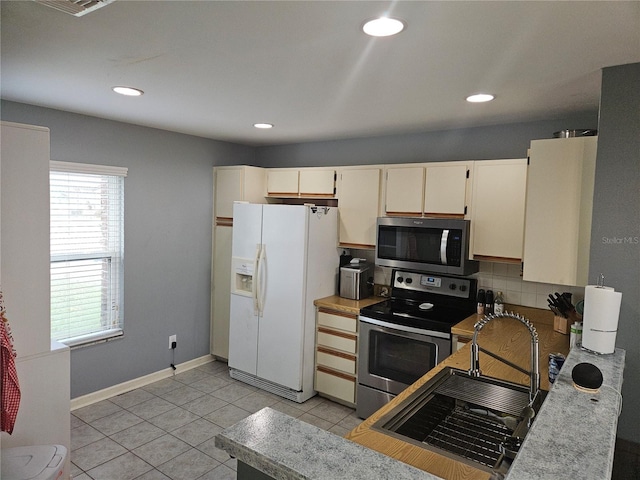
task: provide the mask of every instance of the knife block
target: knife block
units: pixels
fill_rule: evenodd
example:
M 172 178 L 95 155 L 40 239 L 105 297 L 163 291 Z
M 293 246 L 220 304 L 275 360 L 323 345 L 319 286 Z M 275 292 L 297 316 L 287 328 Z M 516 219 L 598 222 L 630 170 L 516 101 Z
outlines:
M 571 332 L 570 331 L 569 319 L 560 316 L 554 315 L 554 331 L 567 335 Z

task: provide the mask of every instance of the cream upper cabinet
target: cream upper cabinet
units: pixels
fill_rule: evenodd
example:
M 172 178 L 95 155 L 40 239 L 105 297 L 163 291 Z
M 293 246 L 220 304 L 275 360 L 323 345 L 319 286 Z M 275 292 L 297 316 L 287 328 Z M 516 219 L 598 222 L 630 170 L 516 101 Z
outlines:
M 339 171 L 338 178 L 339 241 L 341 246 L 357 248 L 374 248 L 376 241 L 376 222 L 379 214 L 380 200 L 380 183 L 383 169 L 377 168 L 346 168 Z
M 464 216 L 467 212 L 466 208 L 469 195 L 469 174 L 471 167 L 470 162 L 435 162 L 412 166 L 388 167 L 386 171 L 385 202 L 385 211 L 387 215 L 417 215 Z
M 230 219 L 233 215 L 233 201 L 249 201 L 255 203 L 263 203 L 266 189 L 266 170 L 258 167 L 242 166 L 233 166 L 231 167 L 218 167 L 214 168 L 214 214 L 216 218 L 225 218 Z
M 527 188 L 523 279 L 529 281 L 580 286 L 587 285 L 591 234 L 591 222 L 593 201 L 597 137 L 537 140 L 531 142 Z
M 527 159 L 508 159 L 501 160 L 475 161 L 473 172 L 473 189 L 471 205 L 471 256 L 477 260 L 520 262 L 522 258 L 527 170 Z
M 423 211 L 425 215 L 436 214 L 441 214 L 462 215 L 466 214 L 467 185 L 470 171 L 469 166 L 463 162 L 448 162 L 446 163 L 438 163 L 427 165 L 425 172 L 424 204 Z
M 389 167 L 386 171 L 385 209 L 386 215 L 418 215 L 422 214 L 424 182 L 424 169 L 421 165 L 420 167 Z
M 299 186 L 299 169 L 268 169 L 268 176 L 267 189 L 269 195 L 275 195 L 279 194 L 284 195 L 297 195 Z
M 268 195 L 276 197 L 281 196 L 314 196 L 333 197 L 335 194 L 335 169 L 320 169 L 312 168 L 304 169 L 286 168 L 284 169 L 269 169 L 267 187 Z
M 336 171 L 333 169 L 304 169 L 299 171 L 299 193 L 301 196 L 308 195 L 324 195 L 331 196 L 335 195 L 335 187 Z

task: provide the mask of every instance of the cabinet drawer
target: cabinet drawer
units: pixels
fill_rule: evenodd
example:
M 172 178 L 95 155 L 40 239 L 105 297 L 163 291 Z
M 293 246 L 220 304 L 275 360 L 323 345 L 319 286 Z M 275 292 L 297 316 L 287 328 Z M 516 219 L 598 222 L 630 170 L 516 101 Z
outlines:
M 323 346 L 354 354 L 356 353 L 357 336 L 330 330 L 323 327 L 318 327 L 317 338 L 317 343 L 319 346 Z
M 357 317 L 354 315 L 326 310 L 322 308 L 319 308 L 317 314 L 317 323 L 319 325 L 355 333 L 357 330 Z
M 318 346 L 316 356 L 316 364 L 324 366 L 337 370 L 354 375 L 356 374 L 356 358 L 354 355 L 342 354 L 330 350 L 321 346 Z
M 316 383 L 315 387 L 317 391 L 345 401 L 351 403 L 355 403 L 355 389 L 356 383 L 355 379 L 347 376 L 340 376 L 333 372 L 318 367 L 316 371 Z

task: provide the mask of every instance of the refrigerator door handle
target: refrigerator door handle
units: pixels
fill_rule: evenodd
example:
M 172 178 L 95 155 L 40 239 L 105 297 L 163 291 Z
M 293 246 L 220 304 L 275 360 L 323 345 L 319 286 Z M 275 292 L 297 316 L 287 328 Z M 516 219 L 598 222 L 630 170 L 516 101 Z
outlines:
M 256 251 L 254 259 L 253 271 L 252 290 L 252 297 L 254 309 L 254 313 L 259 313 L 259 303 L 258 299 L 259 283 L 259 277 L 258 272 L 260 256 L 262 245 L 257 243 L 256 247 Z
M 265 284 L 264 277 L 266 269 L 266 245 L 262 244 L 260 247 L 260 250 L 258 262 L 258 268 L 256 273 L 258 281 L 257 287 L 257 299 L 258 313 L 261 317 L 263 315 L 264 305 L 265 288 Z

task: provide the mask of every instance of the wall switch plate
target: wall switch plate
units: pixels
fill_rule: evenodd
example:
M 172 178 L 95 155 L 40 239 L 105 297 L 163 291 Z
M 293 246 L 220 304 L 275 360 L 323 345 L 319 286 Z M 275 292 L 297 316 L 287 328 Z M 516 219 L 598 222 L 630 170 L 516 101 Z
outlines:
M 172 344 L 175 342 L 177 345 L 177 335 L 171 335 L 169 338 L 169 349 L 172 349 Z

